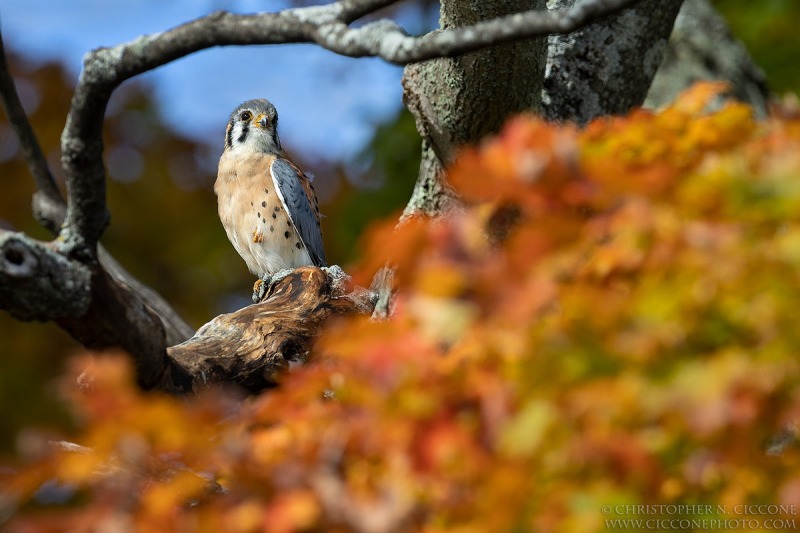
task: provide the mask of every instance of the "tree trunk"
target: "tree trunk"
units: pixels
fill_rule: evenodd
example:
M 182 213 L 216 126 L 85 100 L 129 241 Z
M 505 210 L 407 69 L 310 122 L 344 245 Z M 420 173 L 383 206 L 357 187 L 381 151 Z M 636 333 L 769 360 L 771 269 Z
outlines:
M 686 0 L 678 15 L 664 60 L 652 84 L 644 106 L 656 108 L 663 106 L 674 100 L 677 95 L 691 84 L 700 80 L 721 80 L 730 83 L 732 96 L 751 105 L 759 118 L 766 118 L 769 95 L 764 74 L 754 62 L 741 42 L 733 37 L 725 21 L 707 0 Z
M 442 177 L 442 168 L 451 162 L 458 148 L 466 144 L 476 143 L 489 134 L 496 133 L 510 116 L 525 111 L 537 112 L 540 107 L 545 58 L 545 39 L 537 38 L 497 45 L 478 51 L 451 58 L 441 58 L 407 66 L 403 76 L 404 100 L 415 117 L 418 130 L 423 139 L 423 152 L 419 179 L 403 215 L 408 216 L 419 213 L 431 215 L 445 211 L 454 204 L 454 198 Z M 533 9 L 545 9 L 544 0 L 442 0 L 440 12 L 441 29 L 457 28 L 505 15 Z
M 539 113 L 551 120 L 584 124 L 597 116 L 623 113 L 642 104 L 666 50 L 669 37 L 682 0 L 646 0 L 614 15 L 606 17 L 570 34 L 503 44 L 453 58 L 436 59 L 407 66 L 403 76 L 404 100 L 415 117 L 422 140 L 422 159 L 417 183 L 404 212 L 404 218 L 416 214 L 435 215 L 444 213 L 459 203 L 447 185 L 443 170 L 452 160 L 460 146 L 477 143 L 486 136 L 497 132 L 509 117 L 524 111 Z M 441 29 L 458 27 L 524 10 L 546 8 L 544 0 L 518 0 L 510 3 L 497 0 L 445 1 L 441 5 Z M 572 6 L 576 0 L 550 0 L 547 7 L 554 9 Z
M 597 21 L 580 30 L 567 35 L 554 35 L 548 38 L 547 70 L 545 79 L 544 116 L 552 121 L 569 121 L 582 125 L 599 116 L 625 113 L 643 103 L 666 51 L 669 37 L 683 0 L 645 0 L 615 15 Z M 549 0 L 548 5 L 552 10 L 573 5 L 576 0 Z

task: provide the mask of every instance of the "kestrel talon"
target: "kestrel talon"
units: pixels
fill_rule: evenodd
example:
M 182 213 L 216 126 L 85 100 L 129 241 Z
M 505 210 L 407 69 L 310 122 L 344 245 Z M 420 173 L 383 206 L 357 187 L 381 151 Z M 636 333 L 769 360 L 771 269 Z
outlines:
M 218 173 L 214 188 L 218 201 L 219 216 L 229 239 L 252 273 L 267 282 L 280 271 L 307 265 L 325 267 L 326 263 L 320 227 L 320 216 L 316 194 L 310 180 L 297 166 L 282 148 L 277 132 L 278 116 L 275 107 L 265 99 L 248 100 L 236 108 L 230 116 L 226 131 L 224 150 L 219 162 Z M 257 282 L 254 290 L 258 291 L 261 285 Z

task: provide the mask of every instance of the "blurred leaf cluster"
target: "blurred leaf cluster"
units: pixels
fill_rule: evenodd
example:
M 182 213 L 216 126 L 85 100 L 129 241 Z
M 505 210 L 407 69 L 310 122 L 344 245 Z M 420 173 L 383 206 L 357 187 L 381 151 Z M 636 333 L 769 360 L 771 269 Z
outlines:
M 395 229 L 395 218 L 370 228 L 363 242 L 365 253 L 353 272 L 362 284 L 387 260 L 398 266 L 397 309 L 391 321 L 377 323 L 358 316 L 329 322 L 316 347 L 312 364 L 285 375 L 280 388 L 243 401 L 217 390 L 187 400 L 138 393 L 123 356 L 80 359 L 63 388 L 78 427 L 66 437 L 87 449 L 52 449 L 31 433 L 26 454 L 0 473 L 0 514 L 11 531 L 86 531 L 116 527 L 148 531 L 427 531 L 604 531 L 607 527 L 603 506 L 651 504 L 792 505 L 800 499 L 796 427 L 800 411 L 800 344 L 795 313 L 800 290 L 800 112 L 788 104 L 775 109 L 770 120 L 756 124 L 748 107 L 734 102 L 711 114 L 704 111 L 722 86 L 698 85 L 662 112 L 635 111 L 629 117 L 597 120 L 583 130 L 546 124 L 532 117 L 515 118 L 498 137 L 463 153 L 450 171 L 451 183 L 470 205 L 446 221 L 412 220 Z M 89 363 L 89 385 L 78 390 L 70 383 Z M 731 519 L 727 516 L 690 514 L 688 519 Z M 739 513 L 737 519 L 765 517 Z

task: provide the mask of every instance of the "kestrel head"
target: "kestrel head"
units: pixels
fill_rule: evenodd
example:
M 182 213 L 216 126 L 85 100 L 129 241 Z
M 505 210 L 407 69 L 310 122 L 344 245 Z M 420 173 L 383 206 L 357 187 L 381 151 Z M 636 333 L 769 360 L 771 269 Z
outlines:
M 277 111 L 274 105 L 266 99 L 253 99 L 240 104 L 231 114 L 226 130 L 225 150 L 237 150 L 241 149 L 276 154 L 281 151 L 281 146 L 277 131 L 278 119 Z

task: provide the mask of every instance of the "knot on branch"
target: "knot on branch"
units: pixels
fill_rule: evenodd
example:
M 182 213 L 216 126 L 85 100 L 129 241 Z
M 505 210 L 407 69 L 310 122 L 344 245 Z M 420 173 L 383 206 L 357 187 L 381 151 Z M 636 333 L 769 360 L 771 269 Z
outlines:
M 87 267 L 80 263 L 68 260 L 47 245 L 19 233 L 2 233 L 0 237 L 0 306 L 18 319 L 27 321 L 34 320 L 46 321 L 54 317 L 79 316 L 84 314 L 88 308 L 90 299 L 91 273 Z
M 4 273 L 11 277 L 20 278 L 28 278 L 33 277 L 38 266 L 38 261 L 35 255 L 19 241 L 8 239 L 4 244 L 2 252 L 0 267 Z

